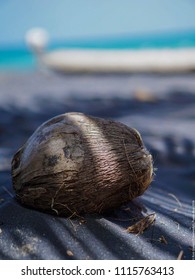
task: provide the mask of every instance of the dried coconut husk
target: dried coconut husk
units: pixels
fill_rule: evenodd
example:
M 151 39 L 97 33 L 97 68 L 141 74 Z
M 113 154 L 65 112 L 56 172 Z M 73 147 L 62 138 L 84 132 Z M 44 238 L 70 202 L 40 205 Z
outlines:
M 87 213 L 100 213 L 119 206 L 141 195 L 148 187 L 152 180 L 153 174 L 152 157 L 144 147 L 140 134 L 134 129 L 130 128 L 119 122 L 97 118 L 78 113 L 68 113 L 53 118 L 40 126 L 33 134 L 19 151 L 14 156 L 12 162 L 12 170 L 13 186 L 16 193 L 16 198 L 24 205 L 55 214 L 68 216 L 72 216 Z
M 128 233 L 133 233 L 138 235 L 139 234 L 143 234 L 143 233 L 149 226 L 153 224 L 156 218 L 156 214 L 155 213 L 151 213 L 153 214 L 150 214 L 140 220 L 134 224 L 128 227 L 127 230 Z

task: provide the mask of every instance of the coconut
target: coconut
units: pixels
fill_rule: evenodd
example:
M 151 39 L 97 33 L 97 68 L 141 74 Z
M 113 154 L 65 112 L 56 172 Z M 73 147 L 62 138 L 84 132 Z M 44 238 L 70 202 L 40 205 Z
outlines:
M 19 202 L 29 207 L 59 215 L 72 216 L 88 213 L 101 213 L 115 208 L 130 201 L 136 197 L 142 195 L 152 181 L 153 175 L 153 170 L 152 157 L 145 147 L 140 135 L 136 129 L 130 128 L 119 122 L 85 115 L 81 113 L 67 113 L 55 117 L 42 124 L 32 135 L 22 147 L 14 156 L 12 162 L 12 171 L 13 187 L 16 193 L 16 197 Z

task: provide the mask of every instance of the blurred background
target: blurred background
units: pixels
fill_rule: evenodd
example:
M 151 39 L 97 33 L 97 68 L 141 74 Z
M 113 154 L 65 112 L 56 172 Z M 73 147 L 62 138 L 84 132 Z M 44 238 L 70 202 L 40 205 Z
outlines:
M 129 0 L 121 0 L 95 1 L 85 0 L 77 1 L 59 0 L 58 2 L 46 0 L 39 1 L 39 0 L 30 1 L 20 0 L 2 0 L 0 3 L 0 70 L 13 68 L 17 69 L 26 68 L 31 68 L 35 66 L 35 61 L 32 55 L 28 50 L 25 43 L 25 35 L 29 29 L 38 27 L 43 28 L 48 32 L 50 38 L 48 47 L 50 50 L 61 47 L 66 48 L 127 49 L 191 48 L 195 46 L 195 19 L 194 15 L 195 5 L 195 0 L 166 0 L 162 1 L 158 0 L 137 1 Z

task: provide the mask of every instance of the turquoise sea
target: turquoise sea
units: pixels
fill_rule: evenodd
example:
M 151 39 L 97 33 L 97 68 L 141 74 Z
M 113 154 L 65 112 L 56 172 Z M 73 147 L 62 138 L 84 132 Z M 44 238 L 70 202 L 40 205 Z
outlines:
M 94 38 L 72 40 L 60 41 L 54 42 L 48 46 L 47 50 L 51 50 L 59 48 L 71 48 L 94 49 L 152 49 L 175 48 L 195 48 L 195 30 L 181 31 L 165 33 L 150 34 L 140 35 L 139 36 L 133 35 L 124 35 L 122 36 Z M 0 47 L 0 69 L 8 70 L 13 69 L 33 69 L 36 64 L 35 58 L 32 54 L 24 44 L 14 46 Z

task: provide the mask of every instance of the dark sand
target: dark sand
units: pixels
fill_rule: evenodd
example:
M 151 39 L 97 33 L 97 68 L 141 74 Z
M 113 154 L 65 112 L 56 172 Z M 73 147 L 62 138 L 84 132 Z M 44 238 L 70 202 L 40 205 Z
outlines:
M 183 251 L 182 259 L 192 259 L 192 202 L 195 198 L 195 74 L 167 75 L 72 75 L 59 76 L 49 73 L 22 73 L 6 74 L 0 73 L 0 259 L 177 259 L 179 253 Z M 153 155 L 156 175 L 154 181 L 144 195 L 133 202 L 107 215 L 94 215 L 86 216 L 86 223 L 80 224 L 78 219 L 72 221 L 64 218 L 60 218 L 22 207 L 15 201 L 12 187 L 10 169 L 10 162 L 13 155 L 41 123 L 54 116 L 68 111 L 78 111 L 97 116 L 115 119 L 139 130 L 147 147 Z M 138 236 L 126 233 L 124 229 L 132 224 L 132 217 L 142 217 L 155 212 L 157 221 L 142 234 Z M 73 257 L 68 251 L 72 251 Z

